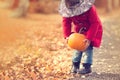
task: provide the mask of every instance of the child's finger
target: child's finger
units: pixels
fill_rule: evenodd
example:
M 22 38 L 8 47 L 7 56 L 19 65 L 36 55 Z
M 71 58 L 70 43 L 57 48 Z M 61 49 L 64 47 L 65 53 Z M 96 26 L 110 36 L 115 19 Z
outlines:
M 90 41 L 87 39 L 85 39 L 84 42 L 86 43 L 85 48 L 88 49 L 86 48 L 90 45 Z
M 66 41 L 68 43 L 69 36 L 68 38 L 67 36 Z

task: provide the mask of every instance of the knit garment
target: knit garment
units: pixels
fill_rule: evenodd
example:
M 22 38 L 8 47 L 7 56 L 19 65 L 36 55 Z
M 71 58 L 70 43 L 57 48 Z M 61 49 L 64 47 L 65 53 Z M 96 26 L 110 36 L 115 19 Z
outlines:
M 80 1 L 76 0 L 76 3 L 75 0 L 61 0 L 61 2 L 59 8 L 59 13 L 64 17 L 71 17 L 76 16 L 82 14 L 87 11 L 91 8 L 95 1 L 96 0 L 78 0 Z

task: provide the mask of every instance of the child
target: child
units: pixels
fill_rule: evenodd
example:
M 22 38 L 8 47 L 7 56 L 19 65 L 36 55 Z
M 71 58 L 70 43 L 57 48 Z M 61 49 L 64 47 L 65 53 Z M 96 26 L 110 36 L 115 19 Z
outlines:
M 91 66 L 93 63 L 93 47 L 99 47 L 101 42 L 102 36 L 102 25 L 97 13 L 94 5 L 93 5 L 95 1 L 96 0 L 61 0 L 60 8 L 59 11 L 63 18 L 62 25 L 63 23 L 63 30 L 64 38 L 67 39 L 69 38 L 69 35 L 74 32 L 77 32 L 78 34 L 79 31 L 86 36 L 86 40 L 85 41 L 87 44 L 86 50 L 84 51 L 80 51 L 76 50 L 74 51 L 72 60 L 73 66 L 71 70 L 71 73 L 75 73 L 84 74 L 90 73 L 92 72 L 91 67 Z M 87 56 L 83 57 L 85 58 L 83 65 L 83 69 L 79 70 L 80 66 L 81 60 L 83 53 Z M 73 29 L 72 27 L 72 22 L 74 25 Z M 74 31 L 72 33 L 72 28 Z

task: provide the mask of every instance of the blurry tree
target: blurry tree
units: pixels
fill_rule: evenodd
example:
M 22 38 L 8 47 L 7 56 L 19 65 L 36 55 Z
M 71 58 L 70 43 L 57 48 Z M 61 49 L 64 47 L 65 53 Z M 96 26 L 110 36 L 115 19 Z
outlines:
M 27 13 L 29 6 L 29 0 L 14 0 L 13 3 L 12 7 L 14 8 L 13 13 L 12 11 L 11 17 L 25 17 Z
M 112 1 L 113 0 L 107 0 L 106 11 L 109 12 L 112 10 L 113 5 L 111 4 L 113 4 Z
M 113 2 L 113 7 L 116 8 L 120 7 L 120 0 L 112 0 Z
M 33 13 L 36 12 L 37 12 L 38 8 L 39 8 L 38 4 L 40 3 L 38 1 L 40 0 L 29 0 L 30 2 L 29 11 Z
M 54 13 L 58 12 L 58 7 L 60 0 L 29 0 L 31 1 L 30 4 L 30 9 L 29 7 L 30 12 L 37 12 L 40 13 L 38 12 L 43 13 Z
M 13 3 L 11 7 L 13 8 L 17 8 L 19 4 L 20 0 L 13 0 Z
M 115 9 L 116 9 L 120 8 L 120 0 L 107 0 L 107 4 L 106 11 L 109 12 Z
M 106 10 L 106 12 L 110 12 L 114 10 L 115 9 L 116 9 L 120 8 L 120 0 L 96 0 L 95 5 L 100 8 L 102 8 Z

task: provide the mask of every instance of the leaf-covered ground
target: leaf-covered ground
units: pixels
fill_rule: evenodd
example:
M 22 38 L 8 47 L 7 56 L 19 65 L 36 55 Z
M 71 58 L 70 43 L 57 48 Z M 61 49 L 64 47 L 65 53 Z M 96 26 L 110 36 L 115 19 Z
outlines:
M 62 35 L 61 20 L 61 19 L 60 15 L 56 14 L 48 14 L 50 15 L 42 14 L 30 14 L 25 18 L 10 18 L 10 11 L 6 9 L 0 9 L 0 80 L 69 80 L 67 79 L 74 80 L 120 80 L 120 67 L 119 58 L 120 56 L 119 51 L 119 47 L 118 43 L 120 42 L 120 38 L 119 31 L 120 33 L 119 25 L 120 21 L 119 16 L 105 19 L 106 18 L 101 17 L 104 27 L 104 31 L 103 41 L 102 45 L 100 49 L 95 49 L 94 53 L 94 57 L 93 72 L 89 77 L 77 77 L 75 78 L 70 75 L 69 72 L 71 68 L 71 60 L 72 52 L 73 50 L 68 47 Z
M 61 23 L 60 25 L 61 19 L 59 15 L 47 15 L 41 14 L 29 15 L 25 18 L 15 19 L 9 17 L 10 13 L 10 11 L 6 10 L 1 10 L 0 12 L 5 11 L 6 13 L 4 14 L 0 14 L 1 19 L 0 21 L 2 21 L 0 25 L 1 30 L 0 41 L 1 45 L 0 46 L 1 47 L 0 50 L 0 70 L 1 76 L 8 77 L 13 80 L 13 79 L 18 80 L 23 80 L 21 79 L 27 80 L 31 80 L 32 77 L 35 80 L 35 79 L 46 80 L 56 80 L 66 79 L 69 72 L 71 60 L 71 55 L 68 51 L 68 49 L 66 45 L 63 43 L 65 43 L 63 37 L 62 39 L 61 30 Z

